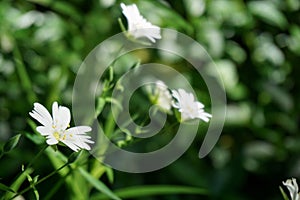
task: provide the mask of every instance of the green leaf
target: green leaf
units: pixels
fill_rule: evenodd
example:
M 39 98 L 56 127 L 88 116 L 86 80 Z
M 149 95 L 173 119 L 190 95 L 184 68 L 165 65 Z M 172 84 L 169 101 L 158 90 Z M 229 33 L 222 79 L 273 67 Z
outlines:
M 286 18 L 285 17 L 271 2 L 265 1 L 253 1 L 248 4 L 248 6 L 249 8 L 252 13 L 260 18 L 267 23 L 272 25 L 277 26 L 280 28 L 282 28 L 286 27 L 288 23 Z
M 108 179 L 111 184 L 114 182 L 114 173 L 112 169 L 113 168 L 111 168 L 107 166 L 105 166 L 106 174 Z
M 286 194 L 280 185 L 279 188 L 284 199 L 285 200 L 289 200 L 288 196 Z
M 15 148 L 19 141 L 21 134 L 17 134 L 17 135 L 11 138 L 5 143 L 3 148 L 3 152 L 6 153 L 10 151 Z
M 4 190 L 3 191 L 15 193 L 15 191 L 9 187 L 1 183 L 0 184 L 0 190 Z
M 26 132 L 24 133 L 23 133 L 25 137 L 32 141 L 34 143 L 38 145 L 40 145 L 44 143 L 45 143 L 45 137 L 44 137 L 40 135 L 27 132 Z
M 92 185 L 98 190 L 104 194 L 104 197 L 110 197 L 111 199 L 118 200 L 122 200 L 117 196 L 104 184 L 99 180 L 98 180 L 92 176 L 82 168 L 79 168 L 79 171 L 84 178 Z
M 124 199 L 130 198 L 134 198 L 146 196 L 160 195 L 173 194 L 192 194 L 207 195 L 207 191 L 205 189 L 199 188 L 182 186 L 170 185 L 148 185 L 146 186 L 137 186 L 125 188 L 117 190 L 114 191 L 115 194 Z M 96 195 L 91 198 L 91 199 L 95 199 L 100 200 L 107 199 L 104 195 L 100 194 L 102 195 Z

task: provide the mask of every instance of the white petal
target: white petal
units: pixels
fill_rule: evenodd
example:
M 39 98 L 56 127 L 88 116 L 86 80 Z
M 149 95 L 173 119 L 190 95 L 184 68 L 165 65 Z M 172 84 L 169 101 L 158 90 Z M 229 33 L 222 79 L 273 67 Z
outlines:
M 78 137 L 76 140 L 76 145 L 83 149 L 90 150 L 91 148 L 87 143 L 88 140 L 83 140 L 82 138 Z
M 69 129 L 65 131 L 69 134 L 85 134 L 86 132 L 90 132 L 92 130 L 91 127 L 87 126 L 78 126 L 70 128 Z
M 51 126 L 52 122 L 52 118 L 50 114 L 46 108 L 42 105 L 39 103 L 34 103 L 34 107 L 33 111 L 29 113 L 31 117 L 32 117 L 42 124 L 42 125 L 47 126 Z
M 180 98 L 178 92 L 176 90 L 172 90 L 172 96 L 178 101 L 180 101 Z
M 70 110 L 66 107 L 62 106 L 58 106 L 56 102 L 53 105 L 53 119 L 55 119 L 54 124 L 56 127 L 57 128 L 61 130 L 65 130 L 69 125 L 71 119 Z
M 298 185 L 295 178 L 292 178 L 292 181 L 296 191 L 298 192 Z
M 46 141 L 47 144 L 49 145 L 53 145 L 58 143 L 58 141 L 53 137 L 48 137 Z
M 204 105 L 202 103 L 198 102 L 196 102 L 197 108 L 199 109 L 203 109 L 204 107 Z
M 38 126 L 36 129 L 40 134 L 44 136 L 52 134 L 53 130 L 52 128 L 43 126 Z
M 181 112 L 181 117 L 182 121 L 186 121 L 185 120 L 198 118 L 204 120 L 202 121 L 208 122 L 210 117 L 212 117 L 211 114 L 204 112 L 204 105 L 200 102 L 195 100 L 195 96 L 191 93 L 186 92 L 185 90 L 180 88 L 176 91 L 177 90 L 172 90 L 172 96 L 177 100 L 177 104 L 173 102 L 173 107 L 178 109 L 179 112 Z
M 206 122 L 209 122 L 210 119 L 208 117 L 202 116 L 200 116 L 197 118 L 201 119 Z
M 72 141 L 67 140 L 63 140 L 60 142 L 62 142 L 74 151 L 77 152 L 80 148 L 73 143 Z
M 57 120 L 58 112 L 58 103 L 56 102 L 55 101 L 52 105 L 52 115 L 54 124 L 52 124 L 56 126 L 58 119 Z
M 60 120 L 59 122 L 61 129 L 65 130 L 69 125 L 71 120 L 70 110 L 67 107 L 59 106 L 59 110 L 61 119 Z

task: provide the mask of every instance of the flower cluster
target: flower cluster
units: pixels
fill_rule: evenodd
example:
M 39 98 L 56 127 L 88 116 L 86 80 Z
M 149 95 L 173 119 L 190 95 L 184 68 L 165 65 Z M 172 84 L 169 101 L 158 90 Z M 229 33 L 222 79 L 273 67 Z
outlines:
M 52 106 L 52 116 L 44 106 L 38 103 L 34 103 L 34 110 L 28 114 L 43 125 L 36 128 L 36 129 L 40 134 L 46 137 L 47 144 L 52 145 L 58 144 L 60 142 L 71 148 L 72 150 L 77 151 L 81 149 L 89 150 L 92 148 L 88 145 L 94 143 L 86 133 L 92 130 L 90 126 L 80 126 L 69 128 L 69 124 L 71 120 L 70 110 L 66 107 L 60 106 L 55 101 Z M 198 101 L 196 101 L 194 95 L 185 91 L 186 90 L 181 89 L 169 91 L 166 85 L 163 81 L 156 81 L 151 100 L 154 104 L 158 105 L 161 110 L 171 113 L 172 107 L 178 110 L 181 114 L 181 121 L 185 121 L 197 118 L 207 122 L 212 116 L 204 111 L 204 105 Z M 128 22 L 127 36 L 136 39 L 144 37 L 148 38 L 151 42 L 155 42 L 155 40 L 161 38 L 160 29 L 158 26 L 153 25 L 144 18 L 140 13 L 136 5 L 135 4 L 129 5 L 122 4 L 121 5 L 122 11 Z
M 156 83 L 154 91 L 152 95 L 154 97 L 155 101 L 152 100 L 153 103 L 157 105 L 164 111 L 169 112 L 173 106 L 175 108 L 181 113 L 181 121 L 185 121 L 198 118 L 206 122 L 208 122 L 212 116 L 211 114 L 205 112 L 204 109 L 204 105 L 200 102 L 195 100 L 194 94 L 186 92 L 184 89 L 172 90 L 172 95 L 171 93 L 168 89 L 165 83 L 159 80 Z
M 151 94 L 151 99 L 154 104 L 158 105 L 161 110 L 168 112 L 170 111 L 172 107 L 176 108 L 181 114 L 181 121 L 184 121 L 197 118 L 202 120 L 208 122 L 211 117 L 211 114 L 204 112 L 204 105 L 196 100 L 193 94 L 189 93 L 182 89 L 172 90 L 172 95 L 163 81 L 157 81 L 153 94 Z M 136 39 L 143 37 L 148 38 L 151 42 L 155 42 L 155 39 L 161 39 L 160 31 L 160 27 L 153 25 L 141 16 L 139 11 L 136 5 L 134 4 L 126 6 L 126 5 L 122 3 L 121 6 L 123 13 L 127 19 L 128 23 L 128 34 Z M 172 97 L 176 99 L 175 102 Z

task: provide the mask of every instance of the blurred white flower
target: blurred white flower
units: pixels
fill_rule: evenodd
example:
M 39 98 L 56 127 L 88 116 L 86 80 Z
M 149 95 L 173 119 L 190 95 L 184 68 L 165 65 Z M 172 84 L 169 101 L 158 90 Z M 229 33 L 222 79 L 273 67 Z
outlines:
M 172 94 L 173 96 L 177 101 L 178 102 L 173 102 L 173 107 L 178 109 L 178 110 L 181 114 L 181 121 L 186 121 L 186 120 L 198 118 L 204 120 L 202 121 L 208 122 L 209 120 L 212 116 L 211 114 L 204 112 L 204 105 L 201 103 L 197 101 L 195 101 L 194 95 L 191 93 L 189 93 L 182 89 L 178 89 L 176 92 L 176 90 L 172 90 Z
M 136 4 L 134 4 L 126 6 L 125 4 L 121 3 L 121 7 L 123 13 L 127 19 L 128 23 L 128 34 L 136 39 L 143 37 L 147 37 L 150 41 L 154 43 L 156 39 L 160 39 L 161 37 L 160 31 L 160 27 L 153 25 L 149 22 L 142 16 L 141 16 Z
M 44 126 L 38 126 L 36 129 L 41 135 L 46 136 L 47 140 L 46 141 L 48 145 L 53 145 L 62 142 L 73 150 L 77 152 L 78 150 L 83 149 L 89 150 L 91 149 L 88 143 L 95 143 L 91 140 L 91 137 L 85 134 L 93 129 L 88 126 L 81 126 L 73 127 L 68 129 L 71 118 L 70 114 L 70 110 L 66 107 L 62 106 L 58 106 L 58 102 L 54 102 L 52 106 L 52 117 L 44 106 L 39 103 L 34 103 L 34 107 L 33 111 L 28 114 L 42 124 Z
M 300 200 L 300 196 L 298 192 L 298 186 L 295 178 L 291 178 L 293 179 L 287 179 L 285 183 L 283 180 L 283 185 L 285 185 L 289 191 L 290 192 L 291 200 Z
M 158 80 L 157 82 L 156 80 L 155 87 L 153 93 L 153 103 L 157 105 L 164 111 L 169 112 L 171 108 L 172 104 L 172 97 L 169 91 L 167 86 L 166 85 L 163 81 Z

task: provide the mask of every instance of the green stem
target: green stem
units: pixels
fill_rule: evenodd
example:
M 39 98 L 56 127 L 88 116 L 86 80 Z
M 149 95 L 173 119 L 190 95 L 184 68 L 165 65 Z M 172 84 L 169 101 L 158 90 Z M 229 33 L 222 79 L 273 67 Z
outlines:
M 46 176 L 35 183 L 31 185 L 25 189 L 15 195 L 11 198 L 8 200 L 11 200 L 17 197 L 18 196 L 23 194 L 39 184 L 46 180 L 57 173 L 59 171 L 65 167 L 69 165 L 69 163 L 65 163 L 64 165 L 52 172 Z
M 41 154 L 42 156 L 42 154 L 46 149 L 48 146 L 49 145 L 45 145 L 35 156 L 28 164 L 17 177 L 16 180 L 20 179 L 18 178 L 22 176 L 27 176 L 24 174 L 28 173 L 28 170 L 31 166 L 36 160 Z
M 55 193 L 61 186 L 65 181 L 66 178 L 70 175 L 72 171 L 70 170 L 69 172 L 56 183 L 47 194 L 47 195 L 44 199 L 44 200 L 48 200 L 52 198 L 52 197 Z
M 122 18 L 118 18 L 118 20 L 120 27 L 123 33 L 124 32 L 126 35 L 127 38 L 129 36 L 126 34 L 128 34 L 124 25 L 121 19 Z
M 115 126 L 114 115 L 113 117 L 113 112 L 110 112 L 108 116 L 108 118 L 105 124 L 105 128 L 104 132 L 109 139 L 111 135 L 114 130 Z
M 30 161 L 26 167 L 27 170 L 29 167 L 31 167 L 31 165 L 35 162 L 37 158 L 41 156 L 44 151 L 45 151 L 48 146 L 49 145 L 45 145 L 38 153 L 39 154 L 36 154 L 34 158 Z

